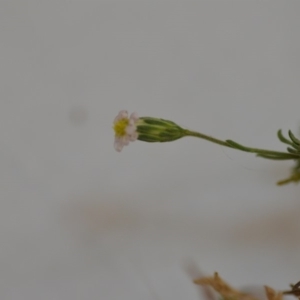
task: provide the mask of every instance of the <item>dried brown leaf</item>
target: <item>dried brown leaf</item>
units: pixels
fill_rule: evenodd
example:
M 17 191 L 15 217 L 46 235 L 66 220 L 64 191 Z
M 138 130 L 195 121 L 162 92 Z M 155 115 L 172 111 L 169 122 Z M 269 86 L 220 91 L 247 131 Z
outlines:
M 277 292 L 273 289 L 271 287 L 265 286 L 265 290 L 266 294 L 268 300 L 281 300 L 283 299 L 283 295 L 282 292 Z
M 194 280 L 194 283 L 197 284 L 204 286 L 209 286 L 211 287 L 217 292 L 225 298 L 223 299 L 245 300 L 257 300 L 257 299 L 250 295 L 245 293 L 243 293 L 233 288 L 220 277 L 216 271 L 213 277 L 204 277 Z

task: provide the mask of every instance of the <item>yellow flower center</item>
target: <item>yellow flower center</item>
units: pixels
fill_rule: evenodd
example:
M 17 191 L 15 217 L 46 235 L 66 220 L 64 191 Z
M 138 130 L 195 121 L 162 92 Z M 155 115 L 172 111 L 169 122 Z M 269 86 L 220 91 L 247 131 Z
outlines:
M 126 135 L 126 127 L 127 127 L 129 123 L 129 119 L 125 118 L 123 119 L 121 119 L 115 123 L 113 129 L 114 127 L 115 134 L 117 137 L 121 137 Z

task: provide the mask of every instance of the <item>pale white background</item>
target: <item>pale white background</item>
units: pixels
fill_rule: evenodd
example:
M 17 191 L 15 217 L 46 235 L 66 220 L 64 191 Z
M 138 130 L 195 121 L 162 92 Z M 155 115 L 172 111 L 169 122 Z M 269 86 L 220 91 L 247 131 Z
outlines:
M 288 176 L 292 163 L 265 161 L 246 153 L 241 153 L 199 140 L 187 138 L 168 144 L 133 143 L 121 153 L 114 152 L 112 121 L 121 108 L 139 112 L 139 116 L 150 116 L 170 119 L 185 127 L 221 138 L 229 138 L 250 146 L 285 150 L 276 137 L 277 128 L 299 132 L 300 54 L 300 1 L 292 1 L 62 1 L 34 2 L 11 0 L 0 3 L 0 251 L 0 300 L 96 299 L 195 300 L 200 298 L 185 269 L 191 261 L 207 274 L 217 271 L 236 287 L 267 284 L 282 290 L 300 279 L 299 251 L 300 247 L 299 215 L 300 211 L 299 186 L 293 184 L 277 188 L 276 181 Z

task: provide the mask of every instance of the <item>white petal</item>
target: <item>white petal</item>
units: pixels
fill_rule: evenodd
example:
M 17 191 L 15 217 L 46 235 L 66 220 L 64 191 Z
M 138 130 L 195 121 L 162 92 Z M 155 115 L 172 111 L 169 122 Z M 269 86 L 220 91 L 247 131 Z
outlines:
M 124 136 L 122 141 L 123 145 L 127 145 L 126 146 L 128 145 L 130 141 L 129 136 Z
M 121 137 L 121 141 L 123 145 L 127 146 L 129 144 L 130 140 L 128 135 L 124 135 L 126 136 Z
M 128 112 L 125 110 L 121 110 L 117 116 L 115 117 L 114 122 L 115 123 L 122 119 L 128 118 Z
M 122 148 L 123 148 L 123 144 L 119 141 L 116 139 L 114 143 L 114 147 L 117 152 L 121 152 Z
M 138 136 L 138 134 L 139 133 L 135 132 L 130 136 L 130 141 L 132 141 L 132 142 L 137 140 Z
M 126 128 L 126 132 L 128 135 L 132 135 L 136 130 L 136 126 L 132 125 L 128 125 Z
M 133 120 L 135 122 L 139 119 L 138 114 L 135 112 L 133 112 L 130 116 L 130 120 Z

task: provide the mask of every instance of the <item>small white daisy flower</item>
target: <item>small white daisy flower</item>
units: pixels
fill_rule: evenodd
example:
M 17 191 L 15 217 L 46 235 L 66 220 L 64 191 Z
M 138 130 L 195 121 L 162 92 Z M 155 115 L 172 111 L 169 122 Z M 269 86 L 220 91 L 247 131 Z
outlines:
M 113 127 L 115 132 L 115 138 L 114 147 L 116 151 L 120 152 L 123 148 L 123 147 L 136 140 L 148 142 L 168 142 L 176 140 L 186 135 L 186 131 L 173 122 L 171 121 L 160 119 L 148 117 L 138 117 L 137 113 L 132 113 L 129 118 L 127 110 L 121 110 L 115 119 Z
M 132 142 L 138 139 L 138 134 L 136 130 L 136 124 L 139 118 L 138 117 L 137 113 L 132 113 L 129 118 L 128 116 L 128 112 L 125 110 L 121 110 L 114 120 L 114 126 L 113 126 L 115 133 L 115 138 L 114 147 L 116 151 L 120 152 L 124 146 L 129 144 L 129 142 Z

